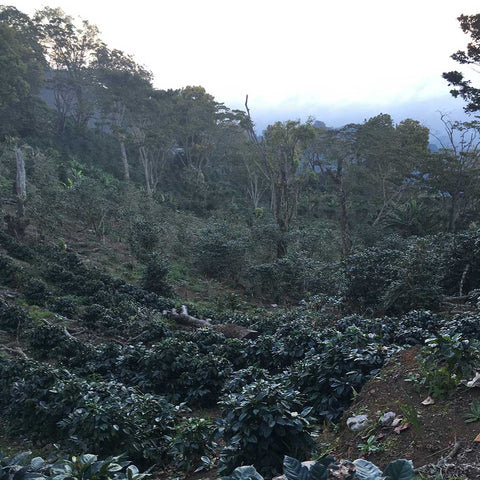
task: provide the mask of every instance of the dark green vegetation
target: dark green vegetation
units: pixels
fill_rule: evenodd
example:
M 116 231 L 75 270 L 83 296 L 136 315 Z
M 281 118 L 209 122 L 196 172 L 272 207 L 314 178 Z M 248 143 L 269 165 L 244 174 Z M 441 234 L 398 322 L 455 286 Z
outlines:
M 435 397 L 448 396 L 479 367 L 478 291 L 480 287 L 479 170 L 478 123 L 459 123 L 443 118 L 449 143 L 433 153 L 428 147 L 429 130 L 411 118 L 395 124 L 386 113 L 339 129 L 329 129 L 314 121 L 274 123 L 258 137 L 249 112 L 233 111 L 218 102 L 200 86 L 162 92 L 153 87 L 151 74 L 125 53 L 105 47 L 95 26 L 76 21 L 57 9 L 46 8 L 30 18 L 12 7 L 0 7 L 0 196 L 3 222 L 0 231 L 0 408 L 4 442 L 19 438 L 40 447 L 58 443 L 61 454 L 125 455 L 142 467 L 178 465 L 185 471 L 215 466 L 228 475 L 239 465 L 253 464 L 263 476 L 281 471 L 284 455 L 303 459 L 320 454 L 314 433 L 340 420 L 356 394 L 398 349 L 427 342 L 419 357 L 423 368 L 419 384 Z M 86 469 L 94 478 L 140 480 L 138 471 L 115 458 L 99 462 L 94 456 L 80 456 L 61 464 L 34 459 L 22 472 L 27 480 L 66 475 L 61 469 Z M 193 316 L 212 319 L 212 324 L 234 324 L 254 329 L 261 335 L 255 340 L 228 338 L 212 329 L 188 330 L 173 323 L 166 312 L 185 303 Z M 21 480 L 17 460 L 2 458 L 0 478 Z M 453 302 L 463 302 L 463 313 L 451 313 Z

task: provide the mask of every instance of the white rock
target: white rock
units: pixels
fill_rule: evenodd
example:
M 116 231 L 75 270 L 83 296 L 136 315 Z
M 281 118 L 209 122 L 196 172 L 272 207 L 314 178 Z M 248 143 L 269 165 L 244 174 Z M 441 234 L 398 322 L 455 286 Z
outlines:
M 365 429 L 368 425 L 368 420 L 367 415 L 356 415 L 358 416 L 351 417 L 347 419 L 347 427 L 352 431 L 359 431 Z
M 380 418 L 380 424 L 383 426 L 391 426 L 396 416 L 396 415 L 394 412 L 390 411 L 386 413 Z

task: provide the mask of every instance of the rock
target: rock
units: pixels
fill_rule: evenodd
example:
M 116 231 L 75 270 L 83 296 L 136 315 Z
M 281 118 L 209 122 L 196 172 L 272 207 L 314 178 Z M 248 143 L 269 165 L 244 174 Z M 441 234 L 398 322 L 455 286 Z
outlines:
M 368 425 L 368 420 L 367 415 L 356 415 L 358 416 L 354 416 L 347 419 L 347 427 L 352 431 L 359 431 L 365 429 Z
M 396 415 L 394 412 L 390 411 L 386 413 L 380 418 L 380 423 L 381 425 L 386 427 L 391 426 L 396 416 Z

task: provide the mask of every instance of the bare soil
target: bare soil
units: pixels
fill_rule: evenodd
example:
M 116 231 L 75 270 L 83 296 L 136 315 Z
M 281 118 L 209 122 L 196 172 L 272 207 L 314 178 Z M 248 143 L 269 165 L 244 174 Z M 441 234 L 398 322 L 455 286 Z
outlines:
M 436 470 L 448 475 L 444 478 L 451 478 L 456 475 L 463 480 L 480 480 L 480 442 L 474 440 L 480 433 L 480 421 L 466 423 L 464 415 L 471 412 L 471 404 L 474 399 L 480 402 L 480 388 L 469 388 L 460 385 L 447 399 L 435 399 L 435 404 L 426 406 L 421 403 L 428 395 L 426 389 L 413 382 L 407 380 L 420 371 L 416 358 L 421 348 L 413 347 L 400 352 L 389 361 L 378 375 L 367 382 L 351 407 L 345 414 L 337 432 L 324 432 L 321 441 L 331 443 L 335 457 L 352 459 L 365 457 L 383 470 L 389 462 L 398 458 L 405 458 L 413 461 L 414 467 L 424 473 L 429 473 L 431 464 L 446 463 Z M 399 433 L 394 433 L 394 427 L 382 427 L 378 419 L 385 413 L 390 411 L 402 416 L 402 410 L 407 404 L 415 411 L 418 421 L 418 429 L 412 425 Z M 369 420 L 369 425 L 365 430 L 358 432 L 351 432 L 345 423 L 348 418 L 360 414 L 366 414 Z M 365 452 L 358 446 L 365 443 L 372 434 L 375 438 L 375 445 L 383 449 L 375 452 Z M 452 459 L 449 455 L 459 441 Z M 410 419 L 405 418 L 403 424 Z

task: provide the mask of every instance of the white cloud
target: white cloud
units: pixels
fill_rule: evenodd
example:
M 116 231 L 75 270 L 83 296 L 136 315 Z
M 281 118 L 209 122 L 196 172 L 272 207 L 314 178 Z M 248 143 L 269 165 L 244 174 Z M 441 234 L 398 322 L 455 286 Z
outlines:
M 112 46 L 132 54 L 154 72 L 156 86 L 160 88 L 177 88 L 187 85 L 202 85 L 219 100 L 233 107 L 242 107 L 246 93 L 250 94 L 250 103 L 261 108 L 293 107 L 305 108 L 312 104 L 339 107 L 354 104 L 384 104 L 448 96 L 448 87 L 441 77 L 441 72 L 458 67 L 449 57 L 456 50 L 465 47 L 468 37 L 461 32 L 456 17 L 462 13 L 477 13 L 480 9 L 478 2 L 471 0 L 453 2 L 444 0 L 406 0 L 399 2 L 384 0 L 345 0 L 341 1 L 309 0 L 284 1 L 260 0 L 182 0 L 138 1 L 58 0 L 52 6 L 60 6 L 68 13 L 81 16 L 98 25 L 105 40 Z M 16 0 L 14 5 L 30 14 L 43 4 L 30 0 Z

